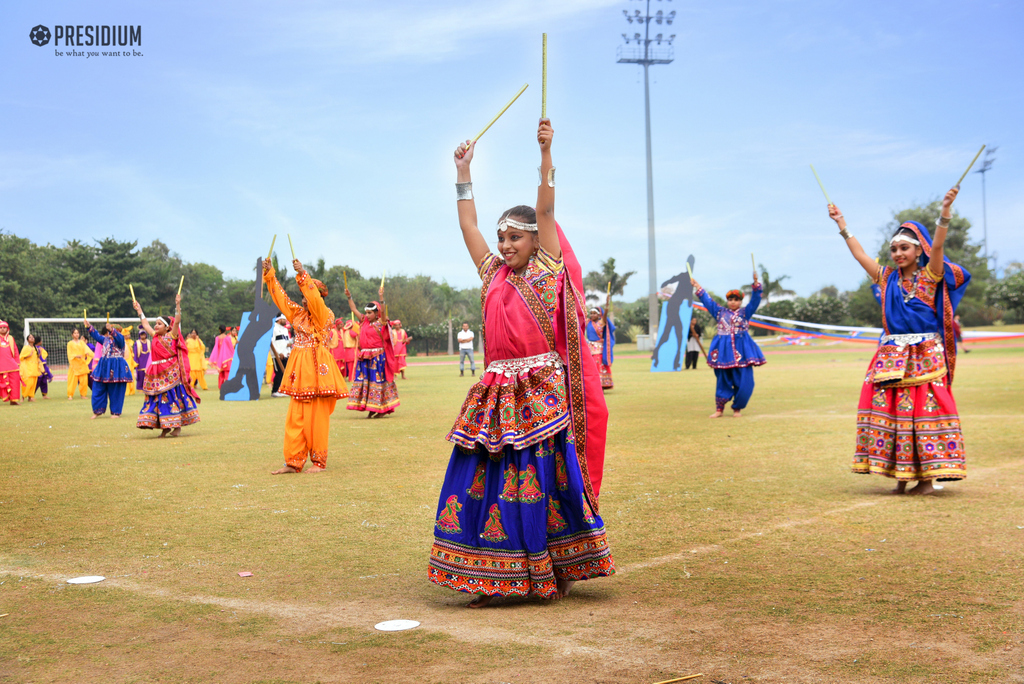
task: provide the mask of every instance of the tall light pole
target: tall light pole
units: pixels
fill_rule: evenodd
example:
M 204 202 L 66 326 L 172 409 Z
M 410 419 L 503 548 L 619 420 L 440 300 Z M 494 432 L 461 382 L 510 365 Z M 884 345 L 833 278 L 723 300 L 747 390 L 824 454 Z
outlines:
M 625 44 L 617 49 L 618 64 L 640 64 L 644 68 L 646 141 L 647 202 L 649 259 L 649 331 L 653 343 L 658 323 L 658 284 L 656 270 L 652 152 L 649 85 L 649 67 L 656 64 L 670 64 L 674 59 L 672 45 L 675 33 L 665 38 L 660 32 L 652 38 L 649 33 L 652 21 L 659 25 L 663 23 L 671 26 L 676 14 L 675 10 L 665 13 L 658 9 L 653 16 L 650 11 L 651 0 L 637 0 L 646 3 L 645 11 L 635 10 L 632 14 L 627 10 L 622 10 L 629 24 L 637 23 L 643 25 L 645 34 L 635 33 L 632 38 L 623 33 Z
M 990 170 L 995 159 L 992 155 L 994 154 L 998 147 L 987 147 L 980 167 L 974 172 L 982 175 L 983 205 L 983 240 L 984 256 L 987 264 L 989 259 L 987 245 L 987 219 L 986 190 L 985 183 L 986 173 Z

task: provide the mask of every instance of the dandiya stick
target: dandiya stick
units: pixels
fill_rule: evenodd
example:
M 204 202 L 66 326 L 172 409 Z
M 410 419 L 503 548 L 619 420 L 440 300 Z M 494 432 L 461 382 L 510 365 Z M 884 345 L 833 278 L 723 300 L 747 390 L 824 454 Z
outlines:
M 817 173 L 812 164 L 811 163 L 810 167 L 815 176 L 816 179 L 829 205 L 832 206 L 833 204 L 830 199 Z
M 985 149 L 986 145 L 982 145 L 978 152 L 972 160 L 972 161 L 963 174 L 957 182 L 954 187 L 958 187 L 966 176 L 970 171 L 976 161 L 984 149 Z
M 272 239 L 272 243 L 268 252 L 267 260 L 271 259 L 276 241 L 276 234 L 275 234 Z
M 293 261 L 296 260 L 294 249 L 290 235 L 289 233 L 288 235 L 289 243 L 293 260 Z
M 348 289 L 347 280 L 347 271 L 343 271 L 344 284 L 344 288 L 347 292 Z
M 182 274 L 177 294 L 180 295 L 182 290 L 184 278 L 184 274 L 183 276 Z
M 529 84 L 524 84 L 522 88 L 518 92 L 484 128 L 472 141 L 474 143 L 478 141 L 482 136 L 505 112 L 518 98 L 527 88 Z
M 543 32 L 542 37 L 542 107 L 541 118 L 546 118 L 546 92 L 547 70 L 547 34 Z
M 756 275 L 757 268 L 756 265 L 753 252 L 751 255 L 752 267 L 755 274 Z
M 384 286 L 385 280 L 386 270 L 382 272 L 382 277 L 380 287 L 383 288 Z
M 693 273 L 689 261 L 687 261 L 686 263 L 687 269 L 687 271 L 692 281 L 694 278 Z
M 133 302 L 136 302 L 137 300 L 134 292 L 133 285 L 129 282 L 129 286 Z
M 676 682 L 680 682 L 689 680 L 704 676 L 702 672 L 698 674 L 690 675 L 678 678 L 667 680 L 663 680 L 662 682 L 658 682 L 655 684 L 671 684 Z

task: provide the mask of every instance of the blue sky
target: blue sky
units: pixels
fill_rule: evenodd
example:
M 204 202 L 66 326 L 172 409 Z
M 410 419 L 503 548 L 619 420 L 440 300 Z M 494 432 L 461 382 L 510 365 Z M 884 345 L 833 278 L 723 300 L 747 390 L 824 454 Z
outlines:
M 480 142 L 474 167 L 475 190 L 485 235 L 504 207 L 535 201 L 537 154 L 534 133 L 540 108 L 541 32 L 549 34 L 548 110 L 556 131 L 553 153 L 558 172 L 557 214 L 586 270 L 614 255 L 621 269 L 638 271 L 625 294 L 630 300 L 647 294 L 647 259 L 643 92 L 641 68 L 615 63 L 622 33 L 636 30 L 621 15 L 642 6 L 637 0 L 442 2 L 186 2 L 5 2 L 0 19 L 0 229 L 46 243 L 111 236 L 147 243 L 158 237 L 189 261 L 211 262 L 231 277 L 248 277 L 253 257 L 268 248 L 272 234 L 291 234 L 301 259 L 351 264 L 366 273 L 424 273 L 462 287 L 477 282 L 457 229 L 451 153 L 458 141 L 475 134 L 525 81 L 531 87 Z M 982 143 L 1000 146 L 988 182 L 988 240 L 1000 263 L 1024 260 L 1024 40 L 1024 5 L 1011 2 L 654 2 L 653 7 L 676 11 L 675 63 L 652 68 L 652 115 L 659 282 L 682 270 L 687 253 L 696 254 L 696 276 L 710 289 L 723 291 L 749 280 L 749 252 L 804 296 L 828 284 L 852 289 L 862 276 L 837 235 L 807 164 L 814 163 L 854 233 L 873 249 L 893 210 L 937 198 L 955 181 Z M 27 37 L 35 24 L 142 25 L 141 57 L 57 57 L 63 46 L 35 47 Z M 982 231 L 981 177 L 971 174 L 955 206 Z

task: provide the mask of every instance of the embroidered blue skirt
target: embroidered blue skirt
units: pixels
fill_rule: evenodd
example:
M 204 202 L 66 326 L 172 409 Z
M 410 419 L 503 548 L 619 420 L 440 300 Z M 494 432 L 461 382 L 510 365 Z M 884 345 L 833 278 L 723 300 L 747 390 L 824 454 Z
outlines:
M 174 429 L 190 425 L 199 422 L 200 418 L 195 400 L 186 390 L 184 386 L 180 384 L 160 394 L 147 396 L 137 420 L 137 427 L 141 429 Z
M 556 579 L 581 580 L 610 575 L 615 571 L 602 519 L 592 511 L 584 492 L 584 485 L 574 446 L 566 441 L 567 429 L 519 451 L 507 445 L 498 455 L 480 451 L 468 452 L 457 445 L 453 450 L 439 500 L 429 567 L 430 581 L 458 591 L 495 596 L 535 594 L 548 599 L 556 594 Z
M 386 378 L 386 355 L 382 353 L 370 359 L 357 359 L 354 381 L 349 392 L 348 410 L 366 411 L 385 414 L 394 412 L 400 404 L 396 385 L 394 381 L 388 382 Z

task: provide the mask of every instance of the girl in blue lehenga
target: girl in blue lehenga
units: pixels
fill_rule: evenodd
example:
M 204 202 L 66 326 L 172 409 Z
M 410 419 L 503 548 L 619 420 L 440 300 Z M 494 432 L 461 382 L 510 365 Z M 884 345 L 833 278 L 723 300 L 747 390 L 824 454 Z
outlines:
M 565 597 L 575 581 L 613 574 L 614 568 L 598 506 L 607 418 L 599 374 L 585 338 L 581 269 L 554 218 L 554 170 L 550 156 L 551 125 L 543 118 L 537 136 L 541 151 L 541 178 L 536 209 L 522 205 L 506 211 L 498 222 L 498 255 L 492 254 L 478 228 L 470 177 L 474 145 L 469 141 L 456 149 L 458 214 L 466 245 L 482 279 L 483 338 L 486 370 L 471 390 L 447 439 L 455 443 L 440 495 L 429 567 L 429 580 L 452 589 L 478 595 L 468 607 L 484 607 L 496 596 Z

